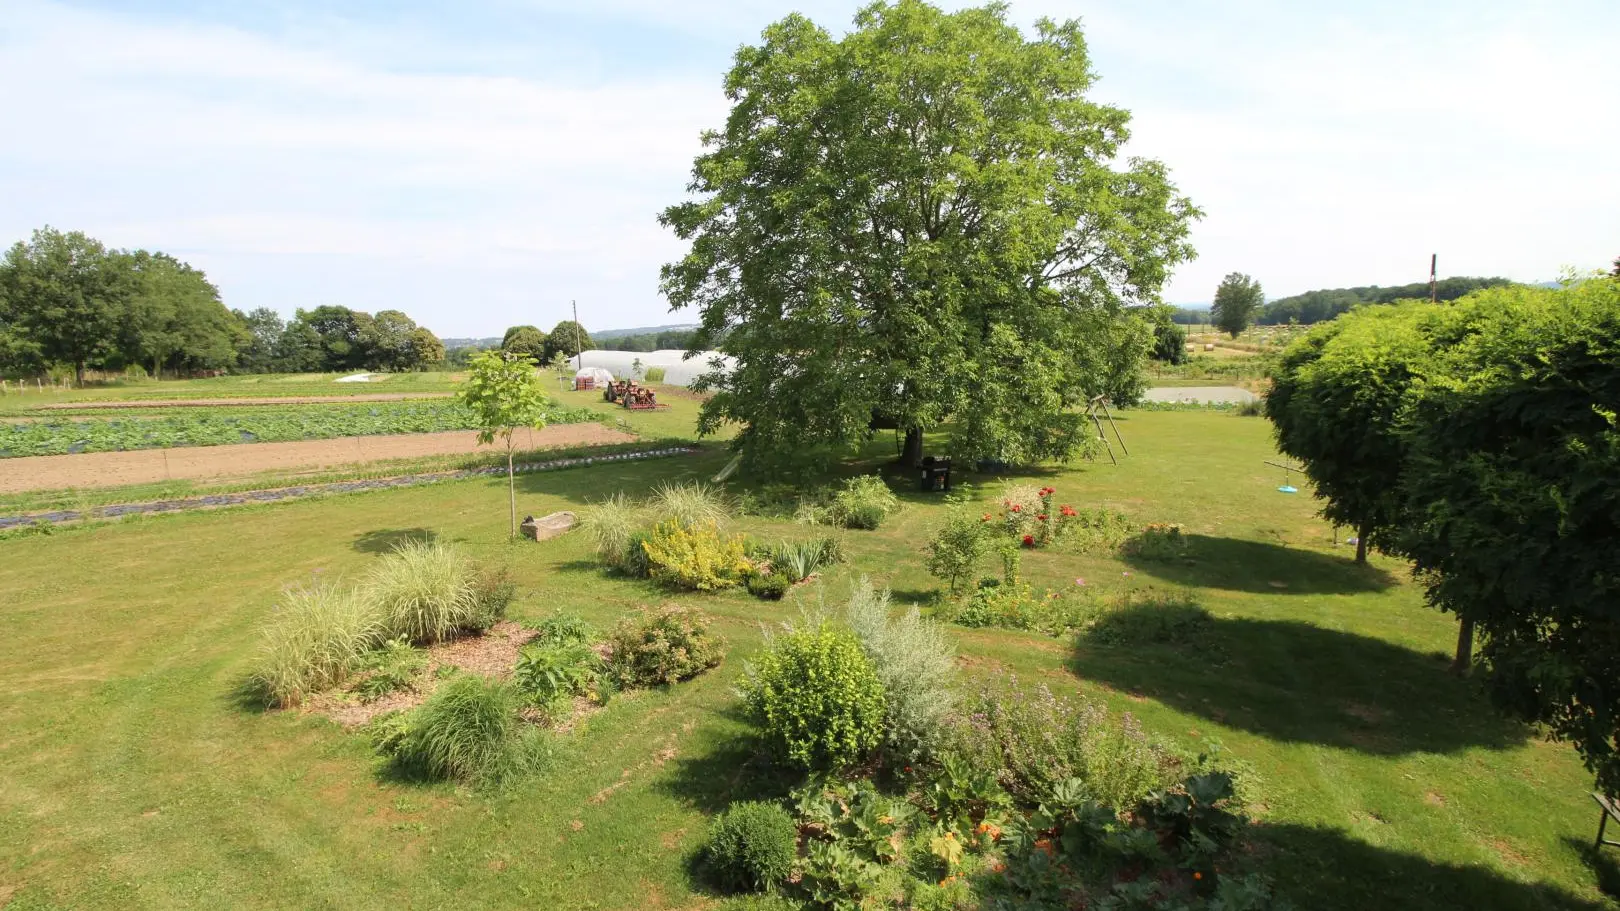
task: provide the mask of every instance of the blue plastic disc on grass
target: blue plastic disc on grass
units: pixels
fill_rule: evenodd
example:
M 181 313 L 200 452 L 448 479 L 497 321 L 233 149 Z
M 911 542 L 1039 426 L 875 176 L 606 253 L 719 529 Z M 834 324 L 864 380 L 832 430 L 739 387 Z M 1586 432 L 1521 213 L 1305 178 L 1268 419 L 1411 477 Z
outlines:
M 1290 485 L 1285 485 L 1278 488 L 1279 491 L 1285 493 L 1297 493 L 1297 489 Z

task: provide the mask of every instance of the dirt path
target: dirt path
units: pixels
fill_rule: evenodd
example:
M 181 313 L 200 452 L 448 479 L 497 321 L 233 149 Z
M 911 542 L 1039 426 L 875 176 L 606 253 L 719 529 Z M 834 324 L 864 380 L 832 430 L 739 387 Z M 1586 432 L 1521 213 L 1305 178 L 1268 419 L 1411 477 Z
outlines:
M 341 404 L 449 398 L 453 393 L 422 392 L 418 393 L 379 393 L 323 396 L 241 397 L 153 400 L 93 401 L 52 403 L 38 406 L 38 410 L 86 410 L 242 406 L 321 404 Z
M 472 430 L 441 433 L 363 436 L 323 440 L 11 458 L 0 460 L 0 493 L 17 493 L 35 490 L 109 487 L 152 483 L 176 479 L 216 479 L 246 476 L 278 469 L 319 469 L 389 459 L 479 452 L 480 448 Z M 551 425 L 540 431 L 522 430 L 515 436 L 519 449 L 530 450 L 554 447 L 632 442 L 635 437 L 594 423 Z

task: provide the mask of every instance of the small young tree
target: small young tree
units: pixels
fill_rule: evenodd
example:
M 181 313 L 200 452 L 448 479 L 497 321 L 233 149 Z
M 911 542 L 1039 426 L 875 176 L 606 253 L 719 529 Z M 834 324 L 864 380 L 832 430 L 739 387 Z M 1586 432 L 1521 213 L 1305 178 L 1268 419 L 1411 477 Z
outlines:
M 927 546 L 926 568 L 933 575 L 948 583 L 952 594 L 960 593 L 963 581 L 969 578 L 982 560 L 990 542 L 982 520 L 969 514 L 965 508 L 957 508 L 950 513 L 945 523 L 937 530 Z
M 642 362 L 639 357 L 632 360 L 631 368 L 632 374 L 638 379 L 642 377 L 644 368 Z
M 545 426 L 548 400 L 541 387 L 533 360 L 528 357 L 495 350 L 478 352 L 470 361 L 468 378 L 458 390 L 457 399 L 474 412 L 480 428 L 478 437 L 480 444 L 489 444 L 499 437 L 504 441 L 507 455 L 510 505 L 510 537 L 517 535 L 513 456 L 515 431 L 522 427 L 540 429 Z
M 1215 326 L 1235 338 L 1248 327 L 1264 303 L 1264 295 L 1260 284 L 1249 276 L 1241 273 L 1231 273 L 1226 276 L 1218 287 L 1211 309 L 1211 317 Z

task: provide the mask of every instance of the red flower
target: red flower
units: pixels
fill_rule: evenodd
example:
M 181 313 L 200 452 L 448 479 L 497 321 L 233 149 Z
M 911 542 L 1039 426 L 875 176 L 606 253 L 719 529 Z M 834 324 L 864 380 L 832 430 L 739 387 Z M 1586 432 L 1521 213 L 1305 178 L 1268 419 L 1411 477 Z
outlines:
M 983 516 L 982 521 L 987 522 L 992 521 L 992 515 L 986 512 Z
M 1021 511 L 1021 505 L 1015 504 L 1010 507 L 1011 511 L 1016 513 Z
M 1048 516 L 1044 514 L 1037 516 L 1037 520 L 1041 522 L 1045 522 L 1048 520 Z
M 1022 542 L 1024 547 L 1033 547 L 1035 543 L 1033 535 L 1023 535 Z
M 1063 505 L 1060 511 L 1063 516 L 1068 517 L 1073 517 L 1077 515 L 1077 511 L 1072 507 L 1068 505 Z

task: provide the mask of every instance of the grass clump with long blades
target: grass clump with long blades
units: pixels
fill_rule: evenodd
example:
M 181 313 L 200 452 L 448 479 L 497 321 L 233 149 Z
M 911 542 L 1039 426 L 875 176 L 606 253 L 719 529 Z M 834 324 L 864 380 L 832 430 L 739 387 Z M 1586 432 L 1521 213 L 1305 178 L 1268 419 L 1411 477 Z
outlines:
M 645 564 L 645 559 L 636 562 L 630 552 L 636 534 L 643 527 L 644 510 L 634 501 L 622 493 L 616 493 L 585 513 L 580 520 L 580 526 L 590 540 L 597 555 L 603 562 L 622 571 L 630 572 L 634 563 Z
M 354 591 L 331 586 L 291 589 L 284 594 L 281 603 L 264 628 L 264 641 L 252 682 L 270 704 L 285 707 L 299 704 L 311 694 L 340 682 L 354 669 L 358 661 L 382 639 L 382 626 L 370 603 Z
M 466 673 L 444 682 L 417 710 L 391 718 L 386 725 L 386 735 L 378 739 L 379 748 L 405 770 L 433 779 L 450 779 L 473 785 L 497 785 L 533 767 L 538 751 L 537 732 L 527 731 L 517 714 L 523 698 L 511 685 Z
M 374 607 L 387 636 L 424 644 L 436 643 L 465 630 L 487 628 L 494 620 L 486 611 L 477 568 L 455 548 L 436 542 L 409 542 L 401 545 L 377 565 L 362 588 L 363 595 Z
M 689 529 L 710 525 L 722 527 L 730 517 L 730 509 L 720 489 L 697 482 L 685 484 L 668 484 L 657 487 L 649 504 L 661 520 L 673 519 Z

